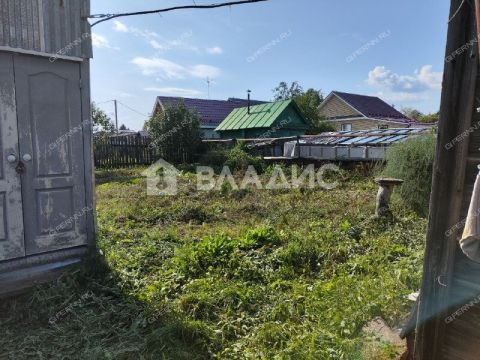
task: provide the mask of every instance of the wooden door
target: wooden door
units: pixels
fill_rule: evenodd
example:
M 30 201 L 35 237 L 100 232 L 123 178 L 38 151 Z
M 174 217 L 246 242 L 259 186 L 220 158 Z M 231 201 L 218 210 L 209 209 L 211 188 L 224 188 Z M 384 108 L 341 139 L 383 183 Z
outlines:
M 47 59 L 29 56 L 16 55 L 14 60 L 20 159 L 23 172 L 21 176 L 26 255 L 30 255 L 87 244 L 86 216 L 92 209 L 86 207 L 85 188 L 83 133 L 85 123 L 82 120 L 80 67 L 78 63 L 59 60 L 52 62 Z M 88 114 L 85 121 L 89 121 Z

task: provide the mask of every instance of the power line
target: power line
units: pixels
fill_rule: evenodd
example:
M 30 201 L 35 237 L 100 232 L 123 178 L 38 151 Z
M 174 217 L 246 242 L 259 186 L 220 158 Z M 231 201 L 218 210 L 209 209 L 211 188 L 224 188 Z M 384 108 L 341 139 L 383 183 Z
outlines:
M 141 111 L 136 110 L 133 108 L 119 101 L 117 102 L 120 104 L 131 111 L 132 111 L 142 116 L 147 117 L 149 116 L 145 114 L 140 112 Z
M 270 0 L 243 0 L 239 1 L 233 1 L 229 2 L 219 3 L 204 5 L 191 5 L 179 6 L 161 9 L 145 11 L 131 12 L 127 13 L 111 14 L 97 14 L 89 16 L 86 18 L 100 19 L 92 24 L 91 27 L 95 26 L 101 23 L 115 18 L 131 16 L 143 15 L 159 13 L 168 12 L 176 10 L 195 9 L 210 9 L 238 5 L 253 3 L 269 1 Z
M 106 100 L 108 101 L 99 102 L 95 102 L 94 101 L 95 105 L 100 105 L 104 104 L 115 101 L 113 100 Z

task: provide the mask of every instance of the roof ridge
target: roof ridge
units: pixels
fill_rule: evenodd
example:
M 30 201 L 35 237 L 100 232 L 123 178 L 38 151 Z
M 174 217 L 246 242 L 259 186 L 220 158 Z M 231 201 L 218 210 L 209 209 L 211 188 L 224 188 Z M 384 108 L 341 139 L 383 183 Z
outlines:
M 248 102 L 248 99 L 234 98 L 229 98 L 226 100 L 213 99 L 195 98 L 186 97 L 178 96 L 166 96 L 160 95 L 156 97 L 158 98 L 157 99 L 165 98 L 163 99 L 185 100 L 203 101 L 216 102 L 222 102 L 232 104 L 230 103 L 241 102 Z M 249 101 L 253 102 L 260 103 L 267 103 L 271 101 L 269 101 L 252 99 Z
M 355 93 L 347 92 L 338 91 L 334 90 L 336 91 L 332 91 L 333 93 L 340 94 L 344 94 L 356 96 L 365 97 L 375 98 L 379 99 L 383 101 L 380 97 L 372 95 L 367 95 Z

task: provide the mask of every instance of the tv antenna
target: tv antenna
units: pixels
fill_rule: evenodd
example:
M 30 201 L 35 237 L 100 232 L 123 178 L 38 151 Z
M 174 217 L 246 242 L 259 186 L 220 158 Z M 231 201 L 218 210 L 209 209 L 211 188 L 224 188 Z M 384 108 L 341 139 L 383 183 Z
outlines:
M 211 79 L 208 76 L 207 78 L 208 94 L 208 99 L 210 99 L 210 88 L 212 83 L 213 83 Z

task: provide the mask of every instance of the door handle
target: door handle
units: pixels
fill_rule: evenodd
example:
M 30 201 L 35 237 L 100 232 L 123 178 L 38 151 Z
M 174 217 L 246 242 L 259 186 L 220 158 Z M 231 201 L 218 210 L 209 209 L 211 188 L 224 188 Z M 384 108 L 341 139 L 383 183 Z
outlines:
M 13 163 L 16 162 L 17 159 L 15 155 L 13 154 L 11 154 L 7 156 L 7 160 L 9 163 Z
M 17 174 L 22 175 L 25 171 L 25 166 L 23 162 L 21 161 L 19 161 L 15 169 L 15 172 L 16 170 Z
M 31 155 L 27 153 L 28 154 L 24 154 L 23 157 L 22 157 L 25 162 L 28 162 L 32 160 L 32 156 Z

